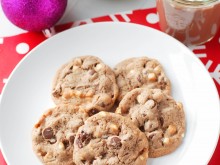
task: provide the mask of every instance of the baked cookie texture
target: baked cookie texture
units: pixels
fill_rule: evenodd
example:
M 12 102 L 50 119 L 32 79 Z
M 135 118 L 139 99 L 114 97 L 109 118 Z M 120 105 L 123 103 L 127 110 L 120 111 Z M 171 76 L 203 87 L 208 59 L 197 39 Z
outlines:
M 115 75 L 111 68 L 104 64 L 98 57 L 90 56 L 82 56 L 73 59 L 64 65 L 58 70 L 56 75 L 54 79 L 52 90 L 52 97 L 56 105 L 57 104 L 64 103 L 68 103 L 80 106 L 89 111 L 91 110 L 102 111 L 108 111 L 113 106 L 116 99 L 118 95 L 118 87 L 116 82 Z
M 157 60 L 146 57 L 140 57 L 130 58 L 123 61 L 116 65 L 114 71 L 100 60 L 98 57 L 90 56 L 81 56 L 73 59 L 61 67 L 57 72 L 53 82 L 51 96 L 57 107 L 50 109 L 44 113 L 32 131 L 32 143 L 34 151 L 44 165 L 146 165 L 148 157 L 153 158 L 159 157 L 173 152 L 181 144 L 185 131 L 185 117 L 183 107 L 181 103 L 176 101 L 170 96 L 171 90 L 171 85 L 169 79 L 167 78 L 161 65 Z
M 114 71 L 116 76 L 116 80 L 119 88 L 119 95 L 117 99 L 119 103 L 120 102 L 127 92 L 131 91 L 132 89 L 144 87 L 153 88 L 157 88 L 163 90 L 169 94 L 171 93 L 171 85 L 169 80 L 165 74 L 165 73 L 161 65 L 157 60 L 148 58 L 149 57 L 136 57 L 134 58 L 130 58 L 123 61 L 119 63 L 115 66 Z
M 79 127 L 83 125 L 85 120 L 88 118 L 88 114 L 86 112 L 82 111 L 77 107 L 72 105 L 59 105 L 49 110 L 44 113 L 44 114 L 38 122 L 33 129 L 32 134 L 32 143 L 33 149 L 36 154 L 43 164 L 48 165 L 74 165 L 72 156 L 73 152 L 73 145 L 76 134 Z
M 74 145 L 74 153 L 73 155 L 76 165 L 126 165 L 146 165 L 146 161 L 148 157 L 148 142 L 146 136 L 133 124 L 131 120 L 122 116 L 118 114 L 106 112 L 99 112 L 99 113 L 91 117 L 86 120 L 84 125 L 78 130 L 75 140 Z
M 118 113 L 131 119 L 136 126 L 143 132 L 144 132 L 149 141 L 149 157 L 153 158 L 162 156 L 170 153 L 176 149 L 181 143 L 185 132 L 185 119 L 183 107 L 181 103 L 177 102 L 170 96 L 161 90 L 157 89 L 137 88 L 126 94 L 120 103 L 116 111 Z

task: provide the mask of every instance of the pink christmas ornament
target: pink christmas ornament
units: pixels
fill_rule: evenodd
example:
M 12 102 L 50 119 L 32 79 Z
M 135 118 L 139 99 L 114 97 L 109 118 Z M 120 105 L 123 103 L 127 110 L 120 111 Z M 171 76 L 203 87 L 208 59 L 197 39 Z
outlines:
M 25 30 L 32 31 L 41 31 L 49 28 L 55 25 L 62 16 L 66 8 L 67 4 L 67 0 L 1 0 L 1 2 L 2 8 L 5 14 L 10 21 L 17 26 Z

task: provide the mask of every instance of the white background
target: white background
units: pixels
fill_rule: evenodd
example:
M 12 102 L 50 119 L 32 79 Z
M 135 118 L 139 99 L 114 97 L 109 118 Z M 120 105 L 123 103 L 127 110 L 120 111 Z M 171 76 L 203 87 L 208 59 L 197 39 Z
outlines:
M 155 7 L 156 1 L 154 0 L 68 0 L 68 5 L 66 11 L 61 19 L 58 23 L 58 24 L 72 21 L 80 20 L 88 18 L 91 18 L 108 14 L 111 14 L 123 11 L 128 11 L 134 9 L 148 8 Z M 18 34 L 25 31 L 22 30 L 10 23 L 3 13 L 1 6 L 0 8 L 0 37 L 9 36 L 13 35 Z

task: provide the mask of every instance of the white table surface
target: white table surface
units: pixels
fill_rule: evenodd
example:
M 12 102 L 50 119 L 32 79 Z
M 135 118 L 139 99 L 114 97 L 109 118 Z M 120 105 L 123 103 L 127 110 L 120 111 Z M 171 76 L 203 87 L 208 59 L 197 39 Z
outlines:
M 117 12 L 128 11 L 134 9 L 148 8 L 155 7 L 155 0 L 68 0 L 68 5 L 66 10 L 63 16 L 59 22 L 57 23 L 59 24 L 68 22 L 72 21 L 81 20 L 88 18 L 91 18 L 108 14 L 119 13 Z M 0 9 L 0 37 L 15 35 L 24 32 L 23 30 L 13 25 L 5 16 L 3 12 L 1 6 Z

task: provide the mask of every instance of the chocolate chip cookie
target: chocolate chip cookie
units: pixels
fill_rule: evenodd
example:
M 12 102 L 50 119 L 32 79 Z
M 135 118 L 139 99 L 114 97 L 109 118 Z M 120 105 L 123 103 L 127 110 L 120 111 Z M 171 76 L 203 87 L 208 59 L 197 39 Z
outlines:
M 61 67 L 58 71 L 54 79 L 53 87 L 52 92 L 52 98 L 56 104 L 65 103 L 70 103 L 81 106 L 87 110 L 95 109 L 99 111 L 105 110 L 106 111 L 110 109 L 113 105 L 118 95 L 118 87 L 116 81 L 114 72 L 98 58 L 93 56 L 83 56 L 75 58 L 66 64 Z
M 75 140 L 74 145 L 74 153 L 73 155 L 76 165 L 138 165 L 145 165 L 148 157 L 148 142 L 146 136 L 133 124 L 131 120 L 120 115 L 103 111 L 91 117 L 86 120 L 84 125 L 78 130 Z
M 143 132 L 144 132 L 149 141 L 149 157 L 154 158 L 152 157 L 157 157 L 165 155 L 170 153 L 176 149 L 181 143 L 184 135 L 185 129 L 185 119 L 184 112 L 182 104 L 177 102 L 170 96 L 165 93 L 161 90 L 157 89 L 137 88 L 126 94 L 120 103 L 118 109 L 117 107 L 116 113 L 129 117 L 138 128 Z
M 170 82 L 166 76 L 163 69 L 161 65 L 157 60 L 148 58 L 149 57 L 137 57 L 135 58 L 130 58 L 123 61 L 116 65 L 114 69 L 116 76 L 117 83 L 119 88 L 119 95 L 117 99 L 120 102 L 125 95 L 125 94 L 133 89 L 138 88 L 144 87 L 153 88 L 158 88 L 165 91 L 169 94 L 171 89 L 171 85 Z
M 36 125 L 33 129 L 32 134 L 32 141 L 33 149 L 41 161 L 46 165 L 74 165 L 72 156 L 73 152 L 73 145 L 76 134 L 78 128 L 84 124 L 84 122 L 88 117 L 87 113 L 78 109 L 78 108 L 72 105 L 59 105 L 49 110 L 44 114 Z

